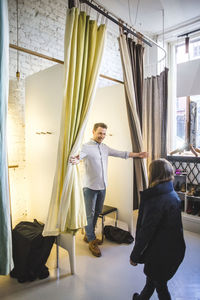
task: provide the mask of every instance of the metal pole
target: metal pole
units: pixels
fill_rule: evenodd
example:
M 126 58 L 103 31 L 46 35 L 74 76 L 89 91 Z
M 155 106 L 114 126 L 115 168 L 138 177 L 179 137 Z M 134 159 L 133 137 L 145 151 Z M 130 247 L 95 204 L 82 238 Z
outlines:
M 108 14 L 105 10 L 101 10 L 103 9 L 87 0 L 78 0 L 82 3 L 85 3 L 95 10 L 103 15 L 108 19 L 112 21 L 114 23 L 123 28 L 126 32 L 131 34 L 133 35 L 145 43 L 149 46 L 152 46 L 150 42 L 145 39 L 143 34 L 137 32 L 124 25 L 125 21 L 124 23 L 121 19 L 121 21 L 116 17 L 114 16 L 114 17 L 110 15 L 111 13 Z M 116 18 L 118 19 L 116 21 L 115 17 Z
M 147 36 L 135 30 L 125 22 L 118 17 L 113 14 L 100 5 L 97 1 L 91 0 L 79 0 L 80 3 L 85 3 L 103 15 L 114 23 L 123 28 L 126 32 L 131 34 L 135 36 L 149 46 L 152 47 L 152 44 L 159 48 L 164 52 L 164 56 L 163 57 L 159 62 L 160 62 L 165 59 L 167 54 L 166 51 L 166 50 L 153 40 Z M 126 25 L 126 26 L 124 25 L 125 23 Z
M 73 0 L 68 0 L 68 8 L 70 9 L 76 6 L 76 3 L 75 2 L 77 1 Z
M 47 60 L 55 62 L 55 63 L 64 64 L 64 61 L 48 56 L 41 53 L 24 48 L 13 44 L 10 44 L 9 47 L 18 51 L 30 54 L 31 55 L 33 55 Z M 106 79 L 122 84 L 124 84 L 124 82 L 118 79 L 111 77 L 108 76 L 103 74 L 100 74 L 99 76 Z

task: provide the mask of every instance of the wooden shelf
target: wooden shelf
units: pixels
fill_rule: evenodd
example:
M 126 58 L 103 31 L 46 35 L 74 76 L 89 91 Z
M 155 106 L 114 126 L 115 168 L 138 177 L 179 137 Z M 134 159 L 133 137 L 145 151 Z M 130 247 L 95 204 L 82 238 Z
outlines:
M 195 163 L 200 163 L 200 157 L 188 156 L 177 156 L 173 155 L 173 156 L 168 155 L 167 158 L 167 160 L 175 162 L 186 162 L 190 163 L 188 162 Z
M 188 214 L 186 212 L 182 212 L 182 217 L 185 219 L 189 219 L 190 221 L 194 221 L 198 223 L 200 223 L 200 216 L 196 215 Z

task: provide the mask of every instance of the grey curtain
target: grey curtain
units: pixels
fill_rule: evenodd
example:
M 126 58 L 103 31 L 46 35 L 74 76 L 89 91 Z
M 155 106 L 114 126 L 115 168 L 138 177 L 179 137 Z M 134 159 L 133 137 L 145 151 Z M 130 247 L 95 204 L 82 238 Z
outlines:
M 11 223 L 10 212 L 10 203 L 9 192 L 8 173 L 7 150 L 7 139 L 6 133 L 7 113 L 8 91 L 9 76 L 8 75 L 9 66 L 8 61 L 9 40 L 8 42 L 9 35 L 8 24 L 8 12 L 7 1 L 0 1 L 0 275 L 6 275 L 13 269 L 12 252 Z
M 142 134 L 141 129 L 140 120 L 141 98 L 142 92 L 140 87 L 143 83 L 143 66 L 141 62 L 143 59 L 143 50 L 141 51 L 140 60 L 137 57 L 135 48 L 135 44 L 131 41 L 126 39 L 126 35 L 121 34 L 118 40 L 119 40 L 121 58 L 123 69 L 124 80 L 124 84 L 126 100 L 127 111 L 129 124 L 132 143 L 132 152 L 140 152 L 146 150 L 143 146 Z M 139 205 L 139 193 L 147 187 L 147 178 L 146 165 L 144 159 L 134 159 L 133 162 L 133 209 L 137 209 Z M 137 77 L 137 73 L 141 75 Z M 142 69 L 140 71 L 137 69 Z
M 133 81 L 135 92 L 135 98 L 137 111 L 140 123 L 141 129 L 142 131 L 142 110 L 143 90 L 143 79 L 144 75 L 143 68 L 143 63 L 144 47 L 140 44 L 138 44 L 130 38 L 127 39 L 127 44 L 129 52 L 133 77 Z
M 142 116 L 143 122 L 143 135 L 144 145 L 147 150 L 149 154 L 148 161 L 148 166 L 152 160 L 160 158 L 165 158 L 167 154 L 167 119 L 168 85 L 168 69 L 167 68 L 158 76 L 153 76 L 144 80 L 143 101 L 143 112 Z

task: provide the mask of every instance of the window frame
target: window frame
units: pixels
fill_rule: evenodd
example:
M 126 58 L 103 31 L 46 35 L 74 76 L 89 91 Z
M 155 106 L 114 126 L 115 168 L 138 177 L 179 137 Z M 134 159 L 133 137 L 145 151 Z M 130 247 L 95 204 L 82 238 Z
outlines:
M 169 67 L 168 89 L 168 113 L 167 144 L 167 152 L 169 153 L 174 150 L 176 149 L 177 126 L 176 121 L 176 101 L 177 97 L 176 95 L 177 73 L 177 64 L 176 55 L 177 47 L 179 47 L 185 43 L 185 38 L 184 38 L 176 40 L 178 39 L 171 41 L 169 41 L 167 46 L 168 54 L 167 59 L 167 63 Z M 200 41 L 200 33 L 190 37 L 191 41 L 191 43 L 198 41 Z M 200 60 L 200 57 L 195 58 Z M 192 59 L 188 59 L 187 61 L 191 60 Z

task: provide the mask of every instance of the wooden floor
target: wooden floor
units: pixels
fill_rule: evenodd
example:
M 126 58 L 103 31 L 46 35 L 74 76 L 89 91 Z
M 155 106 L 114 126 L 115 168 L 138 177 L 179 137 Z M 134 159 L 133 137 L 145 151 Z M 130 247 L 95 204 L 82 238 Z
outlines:
M 8 276 L 0 276 L 0 299 L 5 300 L 77 300 L 125 300 L 132 299 L 133 292 L 139 292 L 143 287 L 145 281 L 145 277 L 143 273 L 143 266 L 141 265 L 134 267 L 129 264 L 129 256 L 132 249 L 133 245 L 117 245 L 105 239 L 104 243 L 101 247 L 102 257 L 98 258 L 92 256 L 88 250 L 88 245 L 83 241 L 83 237 L 80 231 L 76 238 L 76 251 L 77 255 L 76 262 L 76 275 L 71 275 L 70 270 L 67 252 L 61 248 L 60 253 L 60 272 L 57 272 L 56 265 L 56 252 L 54 246 L 48 261 L 48 266 L 50 270 L 50 277 L 43 280 L 38 280 L 21 284 Z M 169 288 L 173 300 L 200 300 L 200 235 L 185 230 L 186 247 L 187 246 L 185 259 L 177 272 L 169 283 Z M 158 299 L 155 292 L 151 299 Z

